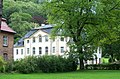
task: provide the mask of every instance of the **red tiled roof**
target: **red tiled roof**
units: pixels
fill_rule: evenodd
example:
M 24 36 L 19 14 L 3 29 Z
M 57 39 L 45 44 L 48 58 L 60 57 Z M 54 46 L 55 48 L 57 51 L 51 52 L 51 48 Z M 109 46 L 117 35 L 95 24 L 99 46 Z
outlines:
M 3 31 L 9 32 L 12 33 L 17 33 L 9 27 L 6 22 L 6 19 L 2 18 L 0 30 Z

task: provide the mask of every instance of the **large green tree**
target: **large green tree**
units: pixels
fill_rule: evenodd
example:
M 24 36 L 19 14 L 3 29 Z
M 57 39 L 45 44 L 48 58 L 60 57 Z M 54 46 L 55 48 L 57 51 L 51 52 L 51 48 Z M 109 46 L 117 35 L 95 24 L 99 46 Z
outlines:
M 73 39 L 73 43 L 74 43 L 72 47 L 74 47 L 73 50 L 75 49 L 77 50 L 73 52 L 76 54 L 77 54 L 80 61 L 80 69 L 84 69 L 84 60 L 86 53 L 87 55 L 89 54 L 88 52 L 84 52 L 83 49 L 84 46 L 94 46 L 94 45 L 98 46 L 103 43 L 106 42 L 113 40 L 113 39 L 116 40 L 115 38 L 117 38 L 116 33 L 111 29 L 118 26 L 118 17 L 116 17 L 118 13 L 119 11 L 120 13 L 119 5 L 120 7 L 120 0 L 113 0 L 115 1 L 109 0 L 50 0 L 52 1 L 48 1 L 46 7 L 47 5 L 48 19 L 49 17 L 48 21 L 53 24 L 55 24 L 55 27 L 52 33 L 52 36 L 57 36 L 58 34 L 62 36 L 69 37 L 72 39 Z

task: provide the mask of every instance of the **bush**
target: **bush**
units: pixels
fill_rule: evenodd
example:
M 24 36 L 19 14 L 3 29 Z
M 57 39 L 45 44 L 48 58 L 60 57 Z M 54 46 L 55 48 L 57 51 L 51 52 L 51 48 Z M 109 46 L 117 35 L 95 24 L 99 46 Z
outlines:
M 40 69 L 44 72 L 46 73 L 53 72 L 51 73 L 56 72 L 61 72 L 74 71 L 77 69 L 77 64 L 74 62 L 75 61 L 69 58 L 63 58 L 60 56 L 43 56 L 38 58 L 38 63 L 39 69 Z
M 14 62 L 15 61 L 11 60 L 9 61 L 8 61 L 5 67 L 5 71 L 9 73 L 13 71 L 14 71 Z
M 119 70 L 120 68 L 120 64 L 93 64 L 91 65 L 86 65 L 86 69 L 93 70 Z
M 30 73 L 37 72 L 41 71 L 47 73 L 62 72 L 75 71 L 77 69 L 77 65 L 74 59 L 67 57 L 69 58 L 63 58 L 60 56 L 43 56 L 37 57 L 31 56 L 33 57 L 27 57 L 18 61 L 15 61 L 13 66 L 12 67 L 14 71 L 17 71 L 21 73 Z
M 37 64 L 36 59 L 38 59 L 34 56 L 31 56 L 27 57 L 18 61 L 13 62 L 15 63 L 15 68 L 14 69 L 21 73 L 26 73 L 24 74 L 36 72 L 38 69 L 37 68 Z
M 0 56 L 0 72 L 5 72 L 5 67 L 6 63 L 3 58 L 3 57 Z

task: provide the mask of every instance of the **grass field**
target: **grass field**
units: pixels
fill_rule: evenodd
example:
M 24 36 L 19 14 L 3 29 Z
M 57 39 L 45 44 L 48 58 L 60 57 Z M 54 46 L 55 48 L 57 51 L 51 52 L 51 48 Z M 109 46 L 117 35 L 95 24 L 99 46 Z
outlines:
M 37 73 L 33 74 L 0 74 L 0 79 L 120 79 L 120 71 L 118 70 L 106 70 L 108 71 L 103 70 L 97 71 L 99 70 L 91 70 L 93 71 L 90 70 L 88 71 L 80 71 L 74 72 L 60 73 L 39 73 L 35 74 Z

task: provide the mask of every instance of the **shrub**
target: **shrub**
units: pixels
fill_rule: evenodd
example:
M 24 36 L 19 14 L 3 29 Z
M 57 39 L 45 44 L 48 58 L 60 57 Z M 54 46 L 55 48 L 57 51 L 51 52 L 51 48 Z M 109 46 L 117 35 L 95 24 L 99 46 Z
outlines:
M 119 70 L 120 68 L 120 64 L 93 64 L 91 65 L 86 65 L 86 69 L 95 70 Z
M 37 72 L 41 71 L 47 73 L 62 72 L 75 71 L 77 69 L 77 65 L 73 59 L 68 57 L 69 58 L 64 58 L 60 56 L 43 56 L 37 57 L 31 56 L 33 57 L 27 57 L 18 61 L 15 61 L 13 66 L 12 67 L 14 71 L 17 71 L 21 73 L 30 73 Z
M 14 69 L 21 73 L 32 73 L 37 71 L 37 64 L 36 59 L 38 59 L 34 56 L 30 56 L 28 57 L 27 57 L 18 61 L 15 62 L 15 68 Z
M 15 61 L 11 60 L 9 61 L 8 61 L 5 67 L 5 71 L 10 73 L 10 72 L 14 71 L 14 62 Z
M 3 57 L 0 56 L 0 72 L 5 72 L 5 67 L 6 63 L 3 58 Z
M 40 68 L 43 72 L 47 73 L 50 72 L 54 73 L 52 72 L 62 72 L 73 71 L 77 69 L 77 64 L 74 62 L 75 61 L 69 58 L 63 58 L 60 56 L 43 56 L 38 58 L 38 62 L 39 70 Z

